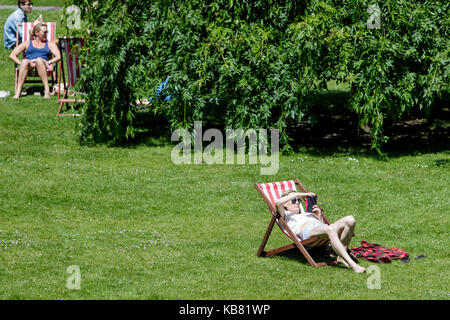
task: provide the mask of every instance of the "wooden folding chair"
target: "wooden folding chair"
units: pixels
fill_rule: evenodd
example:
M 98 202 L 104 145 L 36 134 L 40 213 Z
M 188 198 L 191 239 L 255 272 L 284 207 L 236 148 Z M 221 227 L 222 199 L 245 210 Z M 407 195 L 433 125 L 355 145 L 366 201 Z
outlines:
M 75 95 L 81 95 L 84 93 L 77 93 L 69 91 L 75 86 L 76 81 L 80 78 L 82 70 L 82 64 L 79 58 L 79 50 L 84 47 L 85 42 L 84 38 L 74 37 L 60 37 L 58 40 L 58 44 L 61 55 L 61 62 L 59 66 L 57 90 L 57 101 L 59 106 L 57 113 L 58 116 L 80 116 L 76 113 L 71 114 L 62 112 L 63 106 L 65 103 L 67 109 L 70 109 L 70 103 L 84 103 L 86 99 L 74 98 Z M 66 64 L 63 64 L 65 60 Z M 69 96 L 73 96 L 70 99 Z
M 329 239 L 320 239 L 317 237 L 312 237 L 306 240 L 302 240 L 298 236 L 294 234 L 276 208 L 275 201 L 280 198 L 282 193 L 290 189 L 297 191 L 297 186 L 300 190 L 299 192 L 307 193 L 305 188 L 298 179 L 294 180 L 268 183 L 255 183 L 254 186 L 269 208 L 272 215 L 272 218 L 257 253 L 257 256 L 264 257 L 271 256 L 297 247 L 303 255 L 312 266 L 316 267 L 320 266 L 336 264 L 336 261 L 328 262 L 315 262 L 305 247 L 314 247 L 326 245 L 329 243 Z M 275 223 L 279 226 L 282 232 L 293 241 L 293 243 L 282 247 L 266 251 L 264 249 Z M 330 224 L 330 222 L 322 212 L 323 219 L 325 223 Z
M 31 32 L 34 27 L 34 22 L 25 22 L 23 23 L 17 23 L 16 40 L 16 46 L 20 45 L 19 31 L 22 41 L 23 42 L 30 41 L 31 37 Z M 43 22 L 47 27 L 48 34 L 47 35 L 47 40 L 50 42 L 54 42 L 56 39 L 56 22 Z M 32 69 L 29 73 L 24 83 L 42 83 L 36 69 Z M 49 87 L 53 88 L 55 81 L 55 74 L 53 71 L 53 65 L 49 64 L 49 66 L 47 70 L 47 74 L 49 78 Z M 17 90 L 20 66 L 14 63 L 15 81 L 15 91 Z M 26 58 L 24 51 L 23 58 Z

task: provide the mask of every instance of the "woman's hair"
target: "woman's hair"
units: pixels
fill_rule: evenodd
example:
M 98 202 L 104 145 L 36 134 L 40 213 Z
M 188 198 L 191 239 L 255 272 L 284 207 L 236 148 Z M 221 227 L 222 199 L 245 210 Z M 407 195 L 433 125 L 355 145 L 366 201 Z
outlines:
M 285 191 L 281 194 L 281 198 L 282 197 L 289 195 L 289 194 L 297 191 L 290 189 Z
M 36 32 L 39 32 L 42 27 L 46 27 L 48 26 L 44 23 L 37 23 L 30 32 L 30 39 L 31 41 L 34 40 Z
M 26 0 L 18 0 L 18 7 L 20 7 L 21 3 L 22 5 L 26 3 Z

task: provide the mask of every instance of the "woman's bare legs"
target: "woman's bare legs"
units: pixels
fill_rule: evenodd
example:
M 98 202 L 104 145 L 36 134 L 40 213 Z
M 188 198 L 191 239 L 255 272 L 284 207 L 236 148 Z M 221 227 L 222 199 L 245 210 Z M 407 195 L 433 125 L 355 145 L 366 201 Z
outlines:
M 47 71 L 47 67 L 43 59 L 39 58 L 37 58 L 36 61 L 36 69 L 38 74 L 42 81 L 44 85 L 44 98 L 49 99 L 50 97 L 50 91 L 48 81 Z
M 356 272 L 360 273 L 365 272 L 365 268 L 358 265 L 352 260 L 347 251 L 348 246 L 350 242 L 353 233 L 354 227 L 354 221 L 353 217 L 349 216 L 336 221 L 336 223 L 329 225 L 318 226 L 311 230 L 310 236 L 317 236 L 321 238 L 328 238 L 334 251 L 335 251 L 338 256 L 339 260 L 350 267 Z
M 31 60 L 23 59 L 19 69 L 18 82 L 17 88 L 15 94 L 13 98 L 17 99 L 20 98 L 21 93 L 23 85 L 28 74 L 29 69 L 31 69 L 34 64 Z
M 13 98 L 17 99 L 20 97 L 23 85 L 28 74 L 28 71 L 36 68 L 37 72 L 41 79 L 44 85 L 44 97 L 48 99 L 50 98 L 50 90 L 48 82 L 47 72 L 47 68 L 45 62 L 39 58 L 33 61 L 25 59 L 22 62 L 20 66 L 19 72 L 17 89 Z
M 352 239 L 355 227 L 355 220 L 353 216 L 347 216 L 343 218 L 342 218 L 336 222 L 330 225 L 337 233 L 339 237 L 340 240 L 346 249 L 347 250 L 351 240 Z

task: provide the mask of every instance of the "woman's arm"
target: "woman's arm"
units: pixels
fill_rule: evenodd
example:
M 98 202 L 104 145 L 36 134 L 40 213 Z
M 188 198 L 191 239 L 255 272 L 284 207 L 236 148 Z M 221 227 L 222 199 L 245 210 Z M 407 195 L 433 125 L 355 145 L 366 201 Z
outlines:
M 315 196 L 315 194 L 313 193 L 305 193 L 293 192 L 288 195 L 284 197 L 279 198 L 275 203 L 278 206 L 280 203 L 281 205 L 293 199 L 298 197 L 302 198 L 303 201 L 305 197 L 310 196 Z
M 275 203 L 277 208 L 278 213 L 279 212 L 283 219 L 285 219 L 286 214 L 285 211 L 284 205 L 282 205 L 286 202 L 280 203 L 282 202 L 278 203 L 278 199 Z
M 303 193 L 293 192 L 286 196 L 282 197 L 275 201 L 275 204 L 279 212 L 282 216 L 283 218 L 285 217 L 285 213 L 284 204 L 287 202 L 292 200 L 292 199 L 300 197 L 303 201 L 306 196 L 313 196 L 316 194 L 312 193 Z
M 49 41 L 48 46 L 50 50 L 54 56 L 53 59 L 49 60 L 48 62 L 49 64 L 53 64 L 57 62 L 61 59 L 60 52 L 58 47 L 55 42 L 50 42 Z
M 20 45 L 14 48 L 14 49 L 9 56 L 9 58 L 19 65 L 21 64 L 21 62 L 18 58 L 18 56 L 21 52 L 25 51 L 30 42 L 27 41 L 20 44 Z
M 314 205 L 312 209 L 312 212 L 313 214 L 320 222 L 325 223 L 324 218 L 323 220 L 323 215 L 322 210 L 318 205 Z

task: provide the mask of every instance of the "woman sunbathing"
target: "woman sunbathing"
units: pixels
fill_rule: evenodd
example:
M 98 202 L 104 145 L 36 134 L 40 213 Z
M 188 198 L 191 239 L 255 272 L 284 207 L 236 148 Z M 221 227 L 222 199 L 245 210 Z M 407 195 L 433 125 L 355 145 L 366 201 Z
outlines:
M 32 31 L 31 41 L 26 41 L 22 43 L 13 50 L 10 55 L 9 58 L 13 60 L 16 64 L 20 66 L 18 78 L 18 83 L 14 97 L 16 99 L 20 97 L 23 85 L 28 74 L 28 72 L 35 68 L 44 85 L 44 97 L 48 99 L 50 96 L 50 91 L 48 81 L 47 71 L 50 65 L 52 65 L 60 60 L 60 53 L 56 44 L 52 42 L 47 41 L 47 25 L 40 23 L 35 25 Z M 18 58 L 18 55 L 23 52 L 25 52 L 25 57 L 21 62 Z M 55 58 L 49 60 L 52 53 Z
M 352 238 L 355 225 L 355 219 L 351 216 L 347 216 L 330 225 L 325 224 L 322 217 L 321 210 L 317 205 L 312 207 L 312 213 L 305 212 L 301 212 L 300 205 L 301 200 L 308 196 L 316 195 L 312 193 L 299 193 L 293 190 L 289 190 L 284 192 L 276 202 L 278 210 L 292 231 L 303 240 L 307 240 L 311 237 L 316 236 L 320 239 L 329 239 L 333 249 L 338 256 L 337 261 L 351 268 L 358 273 L 366 272 L 364 268 L 355 263 L 348 253 L 348 246 Z

